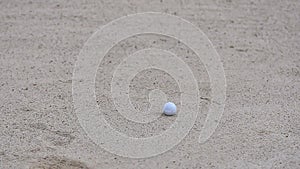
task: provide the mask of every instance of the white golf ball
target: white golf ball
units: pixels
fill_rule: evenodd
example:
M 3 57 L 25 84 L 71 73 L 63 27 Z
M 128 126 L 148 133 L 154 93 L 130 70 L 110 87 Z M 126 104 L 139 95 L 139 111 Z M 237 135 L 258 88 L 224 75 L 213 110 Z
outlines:
M 163 109 L 163 113 L 166 115 L 171 116 L 176 114 L 176 109 L 177 109 L 175 104 L 173 102 L 169 102 L 165 104 Z

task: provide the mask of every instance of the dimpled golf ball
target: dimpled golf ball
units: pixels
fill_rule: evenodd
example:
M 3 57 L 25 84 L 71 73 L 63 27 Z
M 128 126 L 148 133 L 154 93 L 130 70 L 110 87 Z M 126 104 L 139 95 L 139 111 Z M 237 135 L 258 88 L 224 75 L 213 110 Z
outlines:
M 171 116 L 176 114 L 176 109 L 177 109 L 175 104 L 171 102 L 169 102 L 165 104 L 163 109 L 163 113 L 166 115 Z

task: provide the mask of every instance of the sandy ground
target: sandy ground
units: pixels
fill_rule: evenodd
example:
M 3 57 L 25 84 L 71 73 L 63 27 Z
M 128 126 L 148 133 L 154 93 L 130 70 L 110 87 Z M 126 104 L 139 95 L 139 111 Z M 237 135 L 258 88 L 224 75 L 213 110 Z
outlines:
M 208 1 L 126 0 L 118 2 L 114 1 L 34 1 L 0 0 L 0 141 L 0 168 L 133 168 L 300 168 L 300 36 L 300 2 L 295 0 L 281 1 L 242 1 L 226 0 Z M 141 35 L 127 39 L 114 47 L 105 57 L 99 67 L 96 79 L 96 88 L 97 102 L 106 112 L 105 117 L 116 129 L 131 136 L 138 137 L 152 136 L 166 129 L 176 117 L 162 118 L 150 124 L 145 125 L 135 124 L 122 118 L 113 108 L 108 85 L 113 69 L 126 52 L 151 46 L 158 46 L 189 57 L 185 60 L 195 72 L 200 88 L 200 113 L 196 123 L 188 135 L 182 142 L 166 153 L 151 158 L 135 159 L 118 156 L 107 152 L 91 141 L 79 124 L 72 104 L 72 72 L 78 55 L 85 42 L 99 27 L 117 18 L 130 14 L 147 11 L 164 12 L 182 17 L 200 28 L 209 38 L 220 55 L 224 67 L 227 83 L 226 104 L 224 113 L 216 132 L 205 144 L 197 144 L 197 139 L 207 113 L 210 97 L 209 79 L 203 65 L 191 53 L 187 55 L 189 49 L 177 43 L 174 39 L 153 35 Z M 159 87 L 175 102 L 179 102 L 176 83 L 168 74 L 157 70 L 140 72 L 132 81 L 130 97 L 137 108 L 144 111 L 148 106 L 145 88 L 152 89 Z

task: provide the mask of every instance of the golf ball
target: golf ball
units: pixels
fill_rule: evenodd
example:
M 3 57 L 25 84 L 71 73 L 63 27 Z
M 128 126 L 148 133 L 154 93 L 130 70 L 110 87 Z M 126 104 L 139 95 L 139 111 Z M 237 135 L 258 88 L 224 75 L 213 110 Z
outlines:
M 166 115 L 171 116 L 176 114 L 176 109 L 177 109 L 175 104 L 173 102 L 169 102 L 165 104 L 163 108 L 163 113 Z

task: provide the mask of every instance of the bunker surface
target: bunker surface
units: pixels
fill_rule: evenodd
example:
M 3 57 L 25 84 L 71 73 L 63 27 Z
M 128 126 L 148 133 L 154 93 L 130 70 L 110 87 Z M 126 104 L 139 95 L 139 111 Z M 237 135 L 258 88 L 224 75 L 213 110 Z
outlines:
M 126 0 L 118 2 L 110 1 L 29 1 L 1 0 L 0 5 L 0 141 L 0 169 L 13 168 L 89 168 L 93 169 L 104 168 L 252 168 L 300 168 L 300 36 L 300 2 L 291 0 L 283 1 L 233 1 L 229 0 L 205 1 Z M 173 76 L 159 69 L 149 69 L 138 72 L 130 82 L 128 95 L 132 104 L 141 116 L 151 107 L 149 101 L 155 93 L 164 93 L 167 100 L 175 103 L 177 107 L 177 116 L 162 116 L 162 112 L 154 111 L 155 120 L 148 123 L 135 123 L 122 116 L 116 110 L 110 90 L 114 71 L 124 58 L 137 51 L 148 48 L 157 48 L 170 51 L 178 55 L 186 63 L 193 73 L 199 88 L 199 112 L 195 124 L 185 138 L 172 149 L 162 154 L 148 158 L 135 159 L 119 156 L 104 150 L 91 139 L 80 124 L 74 109 L 72 94 L 72 77 L 77 57 L 86 42 L 98 28 L 116 19 L 126 15 L 149 11 L 166 13 L 183 18 L 201 29 L 212 43 L 219 55 L 223 66 L 227 83 L 225 109 L 217 128 L 211 137 L 202 145 L 197 142 L 212 102 L 210 77 L 204 64 L 187 45 L 171 37 L 153 34 L 141 34 L 123 40 L 111 48 L 99 64 L 95 79 L 95 99 L 101 110 L 101 114 L 114 129 L 131 137 L 152 137 L 166 131 L 176 120 L 181 111 L 181 92 Z

